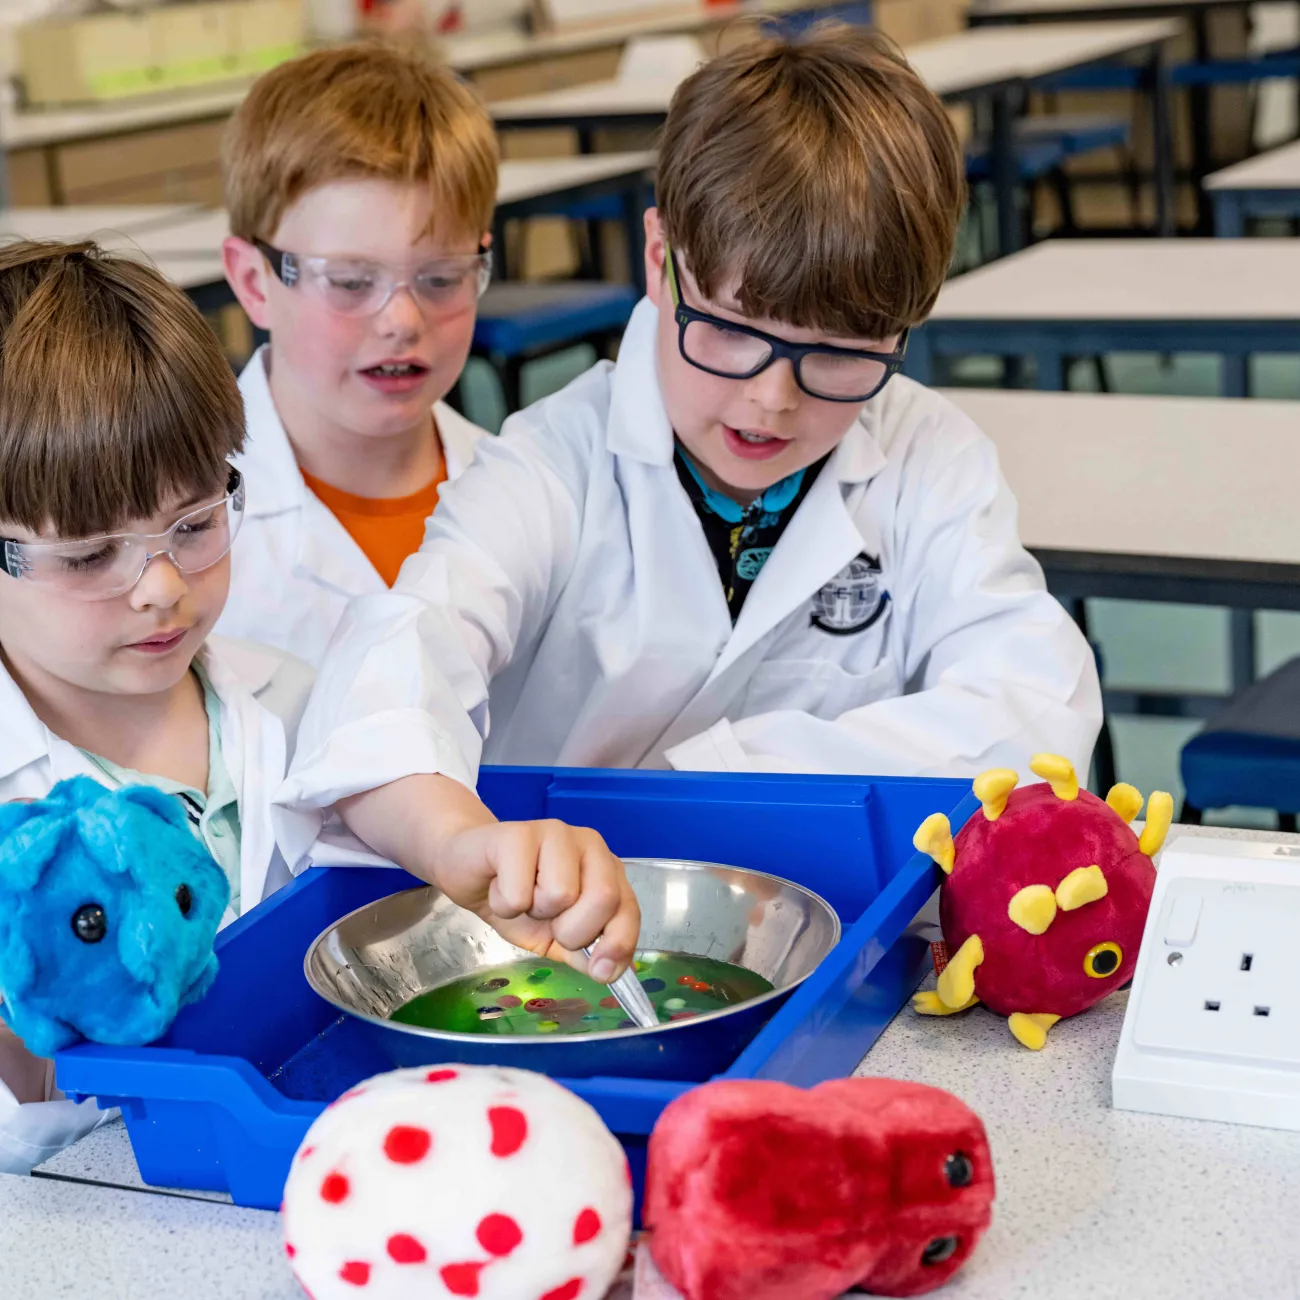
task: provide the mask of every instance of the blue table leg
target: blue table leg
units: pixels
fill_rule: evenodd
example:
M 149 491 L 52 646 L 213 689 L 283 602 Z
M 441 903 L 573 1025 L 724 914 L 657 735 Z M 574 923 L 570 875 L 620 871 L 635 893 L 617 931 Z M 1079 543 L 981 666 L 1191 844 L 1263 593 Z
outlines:
M 1218 237 L 1238 238 L 1244 236 L 1244 216 L 1242 204 L 1238 195 L 1229 191 L 1213 193 L 1213 200 L 1215 211 L 1215 232 Z
M 1064 360 L 1063 353 L 1057 348 L 1039 348 L 1034 354 L 1036 361 L 1036 388 L 1043 391 L 1061 391 L 1065 390 Z
M 1233 693 L 1239 692 L 1255 680 L 1256 672 L 1256 640 L 1255 611 L 1245 609 L 1232 609 L 1230 613 L 1230 667 Z
M 1243 398 L 1249 396 L 1249 355 L 1244 353 L 1224 353 L 1222 363 L 1222 395 L 1226 397 Z
M 934 382 L 934 354 L 929 330 L 924 325 L 909 333 L 904 373 L 922 385 L 932 386 Z

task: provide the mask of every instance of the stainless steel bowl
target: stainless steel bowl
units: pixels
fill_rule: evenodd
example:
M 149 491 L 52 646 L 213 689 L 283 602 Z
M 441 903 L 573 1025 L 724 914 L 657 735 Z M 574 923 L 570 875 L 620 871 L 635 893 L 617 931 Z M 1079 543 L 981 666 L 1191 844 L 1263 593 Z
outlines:
M 431 886 L 403 891 L 349 913 L 316 938 L 305 956 L 304 973 L 315 993 L 370 1027 L 377 1044 L 396 1067 L 439 1063 L 508 1064 L 570 1078 L 609 1075 L 701 1081 L 725 1069 L 795 987 L 810 974 L 840 939 L 840 923 L 830 904 L 809 890 L 765 873 L 707 863 L 627 858 L 624 864 L 642 911 L 641 951 L 674 951 L 731 962 L 764 976 L 774 990 L 750 1001 L 656 1027 L 576 1035 L 496 1036 L 446 1032 L 391 1022 L 388 1016 L 415 996 L 475 971 L 528 955 Z

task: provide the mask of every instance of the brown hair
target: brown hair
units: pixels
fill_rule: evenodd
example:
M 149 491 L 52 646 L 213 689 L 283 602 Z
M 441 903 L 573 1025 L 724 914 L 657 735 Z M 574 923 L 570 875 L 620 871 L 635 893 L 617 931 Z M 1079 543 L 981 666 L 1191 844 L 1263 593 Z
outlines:
M 965 196 L 964 163 L 955 130 L 943 106 L 890 41 L 874 32 L 824 22 L 798 41 L 764 38 L 740 46 L 702 66 L 676 90 L 664 130 L 658 161 L 657 201 L 668 239 L 683 257 L 702 293 L 711 299 L 734 279 L 741 312 L 853 339 L 882 340 L 923 319 L 932 307 L 948 269 Z
M 234 374 L 211 330 L 186 296 L 151 267 L 125 256 L 106 253 L 92 243 L 19 242 L 0 246 L 0 519 L 38 532 L 48 528 L 65 537 L 91 536 L 158 513 L 171 495 L 218 493 L 227 478 L 226 458 L 243 447 L 244 411 Z
M 229 124 L 223 143 L 225 198 L 233 234 L 246 240 L 271 239 L 286 210 L 303 194 L 322 184 L 345 179 L 382 179 L 429 186 L 436 222 L 457 235 L 477 235 L 490 228 L 496 193 L 499 152 L 492 121 L 476 95 L 449 70 L 416 51 L 372 42 L 330 48 L 281 64 L 259 78 Z

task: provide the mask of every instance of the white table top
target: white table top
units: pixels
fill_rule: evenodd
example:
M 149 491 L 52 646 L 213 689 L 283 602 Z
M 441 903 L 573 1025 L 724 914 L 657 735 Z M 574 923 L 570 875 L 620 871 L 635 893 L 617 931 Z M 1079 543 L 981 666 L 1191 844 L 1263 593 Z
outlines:
M 1300 241 L 1283 239 L 1049 240 L 946 282 L 931 318 L 938 320 L 1014 321 L 1019 320 L 1068 321 L 1232 321 L 1295 320 L 1300 318 Z
M 1300 423 L 1294 402 L 962 389 L 945 392 L 997 445 L 1003 472 L 1019 502 L 1020 534 L 1027 547 L 1049 550 L 1165 556 L 1300 565 L 1300 528 L 1296 527 L 1297 469 L 1300 464 Z
M 739 0 L 735 3 L 684 13 L 632 17 L 587 28 L 531 36 L 517 28 L 445 39 L 439 48 L 442 55 L 457 71 L 470 72 L 620 44 L 635 36 L 705 30 L 753 13 L 775 14 L 826 7 L 837 0 Z M 0 109 L 0 148 L 13 149 L 43 146 L 137 130 L 222 117 L 234 111 L 247 93 L 252 79 L 238 79 L 205 89 L 137 97 L 117 103 L 47 110 Z
M 192 205 L 160 205 L 152 207 L 15 209 L 0 212 L 0 236 L 66 240 L 92 236 L 110 248 L 135 248 L 158 264 L 182 288 L 190 289 L 224 279 L 220 248 L 230 229 L 224 209 L 200 209 Z M 588 183 L 641 174 L 655 164 L 652 150 L 594 155 L 505 161 L 501 165 L 497 201 L 502 206 Z
M 68 241 L 105 235 L 138 234 L 185 218 L 198 210 L 194 204 L 162 204 L 137 206 L 71 207 L 6 209 L 0 212 L 0 237 L 47 239 Z
M 1294 1208 L 1300 1199 L 1300 1134 L 1117 1112 L 1109 1107 L 1109 1076 L 1127 995 L 1120 992 L 1092 1011 L 1054 1027 L 1043 1053 L 1029 1053 L 1014 1041 L 1001 1020 L 982 1008 L 941 1020 L 901 1012 L 863 1062 L 859 1073 L 910 1079 L 951 1090 L 979 1112 L 989 1133 L 998 1185 L 993 1226 L 969 1262 L 942 1294 L 955 1300 L 1222 1300 L 1227 1296 L 1295 1297 L 1300 1273 L 1300 1238 L 1294 1229 Z M 282 1256 L 278 1216 L 227 1205 L 48 1180 L 0 1177 L 0 1247 L 6 1296 L 115 1300 L 139 1296 L 185 1296 L 186 1300 L 301 1300 Z M 123 1160 L 78 1165 L 73 1176 L 121 1176 Z M 1230 836 L 1252 840 L 1292 839 L 1270 833 L 1235 831 Z M 121 1126 L 107 1132 L 126 1144 Z M 1196 829 L 1219 839 L 1230 833 Z
M 736 0 L 732 3 L 713 4 L 663 13 L 624 16 L 602 22 L 530 35 L 515 27 L 443 39 L 439 45 L 444 58 L 459 71 L 466 72 L 599 48 L 641 36 L 707 31 L 751 14 L 774 15 L 827 8 L 840 0 Z
M 1300 141 L 1295 141 L 1211 174 L 1203 180 L 1204 189 L 1211 191 L 1290 189 L 1300 189 Z
M 1172 20 L 1159 19 L 1131 22 L 972 29 L 943 39 L 908 46 L 904 52 L 918 72 L 939 96 L 958 96 L 1015 80 L 1033 79 L 1136 50 L 1176 35 L 1180 26 Z M 600 82 L 552 92 L 499 101 L 489 106 L 496 120 L 503 127 L 536 118 L 646 116 L 665 114 L 680 79 L 672 77 L 659 80 Z
M 1300 1134 L 1115 1111 L 1110 1108 L 1110 1075 L 1128 994 L 1122 991 L 1084 1014 L 1056 1025 L 1041 1053 L 1029 1053 L 1012 1038 L 1004 1021 L 982 1007 L 942 1020 L 901 1012 L 863 1063 L 862 1072 L 930 1084 L 954 1092 L 983 1118 L 990 1140 L 997 1184 L 993 1224 L 966 1267 L 938 1295 L 947 1300 L 1225 1300 L 1230 1296 L 1295 1300 L 1300 1272 L 1300 1237 L 1294 1229 L 1294 1207 L 1300 1200 Z
M 1246 7 L 1255 0 L 973 0 L 969 11 L 973 20 L 989 17 L 1013 17 L 1030 19 L 1051 16 L 1077 14 L 1081 17 L 1103 11 L 1113 11 L 1119 14 L 1133 10 L 1149 12 L 1163 10 L 1172 14 L 1196 9 Z

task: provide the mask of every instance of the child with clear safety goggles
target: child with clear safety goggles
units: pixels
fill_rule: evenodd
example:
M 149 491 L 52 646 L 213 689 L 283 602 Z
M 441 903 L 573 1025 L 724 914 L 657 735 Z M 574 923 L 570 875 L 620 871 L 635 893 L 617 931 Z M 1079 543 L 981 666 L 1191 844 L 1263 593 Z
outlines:
M 228 597 L 231 547 L 245 513 L 244 486 L 231 461 L 245 438 L 240 394 L 218 343 L 191 302 L 150 267 L 83 244 L 14 243 L 0 249 L 0 801 L 41 799 L 60 781 L 80 774 L 111 788 L 145 783 L 179 798 L 195 833 L 230 879 L 232 920 L 289 878 L 272 819 L 271 799 L 284 775 L 312 674 L 307 665 L 275 650 L 208 637 Z M 77 1107 L 55 1093 L 51 1066 L 30 1056 L 10 1032 L 0 1030 L 0 1171 L 23 1172 L 93 1126 L 103 1116 L 90 1102 Z
M 443 484 L 468 465 L 481 431 L 445 404 L 470 352 L 478 301 L 491 276 L 490 229 L 497 182 L 497 142 L 489 116 L 467 86 L 417 53 L 370 44 L 322 50 L 278 66 L 259 79 L 229 126 L 225 150 L 225 197 L 232 232 L 223 249 L 228 280 L 253 323 L 270 335 L 239 378 L 247 415 L 249 446 L 237 462 L 250 486 L 249 515 L 234 556 L 233 593 L 220 630 L 289 649 L 317 664 L 350 598 L 388 590 L 407 556 L 417 550 Z

